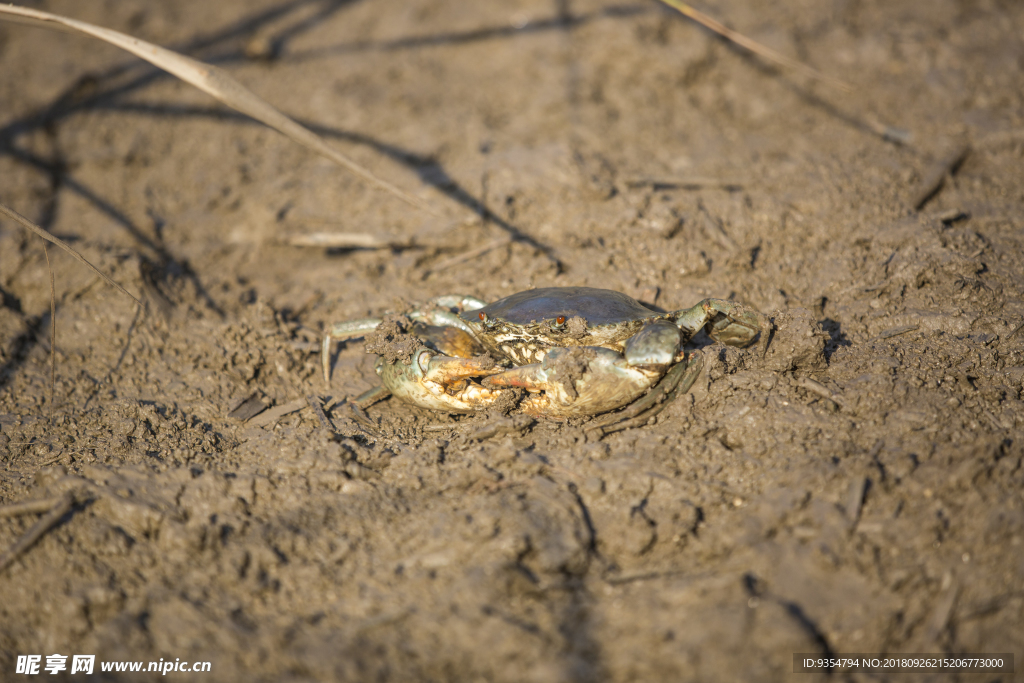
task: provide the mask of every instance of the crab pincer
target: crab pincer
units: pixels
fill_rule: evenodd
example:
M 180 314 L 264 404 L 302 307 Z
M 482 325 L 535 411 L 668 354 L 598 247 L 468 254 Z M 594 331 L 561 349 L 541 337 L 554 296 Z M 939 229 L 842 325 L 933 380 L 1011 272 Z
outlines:
M 499 396 L 501 392 L 468 380 L 499 373 L 505 370 L 488 356 L 479 356 L 472 358 L 454 358 L 438 354 L 426 348 L 422 348 L 412 354 L 412 358 L 407 362 L 388 362 L 383 359 L 378 360 L 376 370 L 386 388 L 397 397 L 419 406 L 447 412 L 471 412 L 489 407 Z

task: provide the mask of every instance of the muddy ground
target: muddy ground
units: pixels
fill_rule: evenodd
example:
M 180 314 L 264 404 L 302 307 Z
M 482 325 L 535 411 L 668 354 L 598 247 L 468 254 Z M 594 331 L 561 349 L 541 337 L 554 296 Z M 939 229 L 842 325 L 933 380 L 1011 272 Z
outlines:
M 440 217 L 413 208 L 116 49 L 68 35 L 0 25 L 0 199 L 72 244 L 148 305 L 145 314 L 65 254 L 49 249 L 56 278 L 56 384 L 50 403 L 50 287 L 42 242 L 8 220 L 0 226 L 0 504 L 78 495 L 72 511 L 0 575 L 0 679 L 12 678 L 18 654 L 95 654 L 99 660 L 209 660 L 212 675 L 168 674 L 177 680 L 380 680 L 607 681 L 791 679 L 793 652 L 1014 652 L 1024 655 L 1024 5 L 1008 0 L 717 1 L 700 7 L 745 34 L 855 86 L 851 93 L 774 69 L 653 2 L 255 1 L 56 0 L 32 5 L 125 31 L 219 65 L 381 176 L 426 201 Z M 461 292 L 492 300 L 529 288 L 565 284 L 613 288 L 669 311 L 711 296 L 745 302 L 771 319 L 768 343 L 740 351 L 696 338 L 706 368 L 694 387 L 649 425 L 596 439 L 583 422 L 528 421 L 499 415 L 448 416 L 385 400 L 359 419 L 344 401 L 374 386 L 373 360 L 356 341 L 339 347 L 330 388 L 319 378 L 319 336 L 330 322 L 400 311 L 431 296 Z M 371 233 L 394 248 L 349 250 L 291 246 L 289 239 L 321 232 Z M 10 547 L 39 517 L 0 518 L 0 548 Z M 338 433 L 332 435 L 305 401 L 320 396 Z M 248 397 L 270 408 L 245 421 Z

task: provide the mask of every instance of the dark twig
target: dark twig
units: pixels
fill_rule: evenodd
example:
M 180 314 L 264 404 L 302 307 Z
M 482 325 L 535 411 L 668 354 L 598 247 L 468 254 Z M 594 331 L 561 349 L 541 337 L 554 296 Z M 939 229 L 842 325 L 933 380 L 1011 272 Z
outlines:
M 344 403 L 350 413 L 349 417 L 362 429 L 367 433 L 376 438 L 380 435 L 377 427 L 368 415 L 364 411 L 359 402 L 359 397 L 355 401 L 347 399 Z M 365 396 L 372 393 L 374 397 L 381 396 L 385 398 L 390 395 L 389 391 L 385 389 L 381 392 L 376 392 L 372 390 L 363 394 Z
M 623 182 L 626 188 L 632 189 L 649 187 L 655 190 L 664 189 L 680 189 L 684 190 L 713 189 L 736 190 L 742 189 L 746 183 L 739 179 L 725 179 L 695 176 L 691 177 L 669 177 L 645 177 L 627 178 Z
M 970 151 L 970 146 L 965 143 L 956 147 L 953 151 L 936 162 L 925 175 L 911 201 L 914 210 L 920 210 L 943 186 L 947 177 L 953 174 L 965 160 Z
M 17 541 L 0 557 L 0 571 L 4 570 L 19 556 L 29 548 L 49 530 L 58 523 L 63 516 L 71 509 L 75 502 L 75 494 L 67 493 Z
M 271 408 L 248 420 L 246 424 L 254 426 L 264 427 L 275 423 L 283 417 L 300 410 L 308 405 L 306 400 L 300 398 L 283 405 Z
M 140 306 L 143 306 L 142 302 L 105 274 L 86 259 L 76 250 L 44 229 L 36 225 L 23 216 L 4 205 L 0 202 L 0 215 L 7 216 L 38 236 L 62 248 L 101 277 L 105 282 L 131 298 Z
M 53 270 L 51 266 L 46 245 L 44 243 L 43 248 L 48 270 L 50 281 L 50 324 L 51 328 L 50 341 L 50 355 L 51 375 L 49 409 L 49 420 L 51 427 L 53 424 L 56 368 L 56 326 L 55 303 L 55 282 Z
M 306 397 L 306 401 L 311 408 L 318 419 L 322 428 L 332 433 L 337 431 L 332 423 L 325 413 L 322 406 L 320 398 L 314 395 L 310 395 Z

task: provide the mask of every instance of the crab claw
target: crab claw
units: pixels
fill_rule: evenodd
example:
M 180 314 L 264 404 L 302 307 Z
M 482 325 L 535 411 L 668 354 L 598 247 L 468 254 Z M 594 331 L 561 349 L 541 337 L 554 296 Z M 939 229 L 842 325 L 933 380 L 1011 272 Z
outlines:
M 737 347 L 747 347 L 755 341 L 762 328 L 760 314 L 745 306 L 734 302 L 717 299 L 706 299 L 689 309 L 677 311 L 669 316 L 682 331 L 688 340 L 702 328 L 713 340 Z
M 731 304 L 726 310 L 714 309 L 716 314 L 705 326 L 705 332 L 714 340 L 732 346 L 741 348 L 748 346 L 754 342 L 762 327 L 760 315 L 754 311 L 737 304 Z
M 483 355 L 470 358 L 454 358 L 438 355 L 432 355 L 428 351 L 419 353 L 416 360 L 423 374 L 424 381 L 447 385 L 461 380 L 475 377 L 491 375 L 503 372 L 504 368 L 498 366 L 490 356 Z
M 466 359 L 485 353 L 483 349 L 470 334 L 456 327 L 432 325 L 420 322 L 415 322 L 412 327 L 413 334 L 429 344 L 445 355 Z
M 485 356 L 466 359 L 437 355 L 424 347 L 411 354 L 410 360 L 390 363 L 382 359 L 377 362 L 377 371 L 386 387 L 395 396 L 421 407 L 448 412 L 472 412 L 488 408 L 498 399 L 502 392 L 466 380 L 471 378 L 495 374 L 504 371 L 490 358 Z

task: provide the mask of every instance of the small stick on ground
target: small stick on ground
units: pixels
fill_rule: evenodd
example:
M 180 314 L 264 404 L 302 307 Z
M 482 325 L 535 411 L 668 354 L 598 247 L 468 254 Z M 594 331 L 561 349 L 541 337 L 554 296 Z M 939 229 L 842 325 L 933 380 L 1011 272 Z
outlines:
M 318 232 L 305 235 L 292 236 L 285 240 L 290 246 L 344 249 L 384 249 L 388 248 L 401 249 L 413 248 L 415 244 L 409 239 L 395 239 L 383 238 L 367 233 L 342 233 Z
M 736 242 L 725 230 L 721 223 L 707 211 L 702 202 L 698 202 L 698 208 L 701 215 L 705 232 L 727 250 L 734 252 L 738 250 L 739 246 Z
M 909 333 L 919 329 L 921 325 L 915 324 L 910 325 L 900 326 L 887 329 L 881 332 L 876 339 L 879 340 L 883 340 Z
M 487 243 L 479 247 L 467 251 L 435 264 L 428 272 L 440 272 L 483 255 L 490 251 L 512 243 L 512 237 L 506 236 Z
M 925 175 L 917 192 L 912 196 L 911 204 L 915 210 L 920 210 L 943 186 L 947 177 L 955 173 L 970 152 L 970 146 L 966 144 L 961 144 L 950 153 L 937 161 Z
M 515 415 L 509 417 L 493 419 L 472 431 L 465 436 L 466 441 L 481 441 L 499 436 L 514 434 L 521 434 L 537 421 L 530 415 Z M 441 425 L 445 429 L 458 426 L 457 424 Z M 433 431 L 429 427 L 424 431 Z
M 58 523 L 63 516 L 71 509 L 75 502 L 75 494 L 67 493 L 41 518 L 17 541 L 0 557 L 0 571 L 5 570 L 18 557 L 29 548 L 49 530 Z
M 0 518 L 19 516 L 30 514 L 41 514 L 55 508 L 53 507 L 62 501 L 59 497 L 50 498 L 11 504 L 0 506 Z
M 809 378 L 800 378 L 794 380 L 794 384 L 797 386 L 831 401 L 841 408 L 846 408 L 846 401 L 841 395 L 833 393 L 827 387 L 816 381 Z
M 266 410 L 267 406 L 260 397 L 259 392 L 255 392 L 246 398 L 238 402 L 228 413 L 228 417 L 244 421 L 248 421 Z
M 254 426 L 263 427 L 276 423 L 278 420 L 287 415 L 300 410 L 308 405 L 306 400 L 300 398 L 292 401 L 286 404 L 269 409 L 248 420 L 247 424 Z
M 940 636 L 947 626 L 960 591 L 960 588 L 954 576 L 950 573 L 943 578 L 943 584 L 948 583 L 944 593 L 937 601 L 924 631 L 924 644 L 929 645 L 936 644 Z
M 846 508 L 848 520 L 848 528 L 850 532 L 854 531 L 860 519 L 869 485 L 869 480 L 865 477 L 860 477 L 851 483 L 849 491 L 849 497 Z
M 51 316 L 50 355 L 51 375 L 49 409 L 49 422 L 52 427 L 53 424 L 54 403 L 55 391 L 56 361 L 56 326 L 55 303 L 55 279 L 48 255 L 48 249 L 44 243 L 43 249 L 50 279 L 50 310 Z
M 359 398 L 354 401 L 346 399 L 345 404 L 350 412 L 350 418 L 365 432 L 375 438 L 379 436 L 379 432 L 376 426 L 359 404 Z M 386 390 L 380 393 L 371 390 L 370 392 L 366 392 L 363 396 L 373 393 L 374 397 L 381 395 L 386 398 L 391 393 Z
M 332 433 L 337 431 L 332 423 L 325 413 L 322 406 L 320 398 L 314 395 L 310 395 L 306 397 L 306 401 L 314 412 L 322 428 Z
M 869 129 L 884 140 L 892 142 L 901 145 L 909 145 L 912 140 L 912 134 L 907 130 L 889 125 L 878 120 L 873 116 L 868 114 L 863 116 L 863 122 Z
M 624 180 L 625 187 L 631 189 L 650 187 L 656 190 L 661 189 L 671 189 L 694 190 L 709 188 L 713 189 L 738 190 L 744 188 L 745 182 L 738 179 L 724 179 L 693 176 L 695 177 L 646 177 L 628 178 Z

